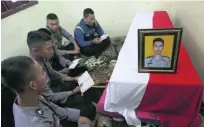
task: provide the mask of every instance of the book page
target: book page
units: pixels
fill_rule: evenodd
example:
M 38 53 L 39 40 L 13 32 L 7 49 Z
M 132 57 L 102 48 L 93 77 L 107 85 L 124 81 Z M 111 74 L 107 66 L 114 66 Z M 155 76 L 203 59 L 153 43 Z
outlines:
M 83 93 L 89 89 L 90 87 L 94 85 L 94 81 L 93 80 L 87 71 L 83 73 L 78 79 L 78 84 L 81 85 L 81 92 Z
M 101 41 L 105 40 L 108 36 L 108 34 L 104 34 L 100 37 Z
M 78 59 L 74 59 L 76 60 L 72 61 L 71 66 L 70 64 L 69 69 L 73 69 L 78 65 L 80 60 L 82 59 L 80 58 Z

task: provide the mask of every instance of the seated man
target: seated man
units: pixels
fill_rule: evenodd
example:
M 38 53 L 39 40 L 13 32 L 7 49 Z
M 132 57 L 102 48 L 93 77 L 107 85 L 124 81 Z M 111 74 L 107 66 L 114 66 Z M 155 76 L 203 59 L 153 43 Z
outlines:
M 72 36 L 72 35 L 67 32 L 64 28 L 59 25 L 59 20 L 56 14 L 52 13 L 51 13 L 47 15 L 47 26 L 48 30 L 52 33 L 53 42 L 63 55 L 68 59 L 72 61 L 74 58 L 74 54 L 78 54 L 80 51 L 80 49 L 75 40 Z M 62 43 L 62 37 L 64 37 L 72 43 L 67 44 L 69 45 L 64 46 Z
M 45 76 L 46 76 L 41 66 L 35 61 L 31 58 L 26 56 L 15 56 L 17 57 L 12 57 L 5 60 L 1 62 L 1 75 L 4 82 L 4 85 L 16 93 L 17 97 L 13 104 L 13 112 L 15 124 L 15 127 L 58 127 L 62 125 L 62 127 L 69 127 L 73 126 L 77 127 L 89 127 L 91 122 L 88 118 L 80 116 L 80 111 L 76 109 L 68 108 L 62 108 L 58 106 L 51 102 L 49 102 L 40 95 L 41 91 L 45 88 L 47 82 Z M 70 121 L 75 122 L 74 126 Z
M 103 51 L 110 45 L 110 39 L 109 37 L 102 41 L 100 38 L 104 33 L 101 27 L 97 21 L 95 19 L 94 12 L 92 9 L 88 8 L 84 10 L 83 15 L 84 18 L 82 19 L 81 20 L 76 27 L 74 33 L 75 39 L 76 37 L 77 42 L 81 49 L 81 53 L 87 56 L 91 56 L 94 55 L 97 59 Z
M 70 66 L 71 62 L 70 60 L 64 58 L 57 48 L 55 44 L 53 42 L 53 58 L 52 58 L 49 60 L 51 65 L 53 69 L 66 74 L 67 72 L 69 76 L 78 76 L 83 73 L 87 70 L 87 68 L 83 66 L 77 67 L 73 69 L 69 70 L 68 67 Z M 45 28 L 41 28 L 37 31 L 43 32 L 48 35 L 51 36 L 52 36 L 51 32 Z
M 47 74 L 48 81 L 51 83 L 53 83 L 50 81 L 57 81 L 57 83 L 61 83 L 68 82 L 70 83 L 69 86 L 74 85 L 75 88 L 77 86 L 75 82 L 74 84 L 75 80 L 76 82 L 78 77 L 70 77 L 66 75 L 56 71 L 53 69 L 48 61 L 52 56 L 53 54 L 53 47 L 52 38 L 46 34 L 42 32 L 38 31 L 32 31 L 28 33 L 27 39 L 27 43 L 30 51 L 30 55 L 41 65 Z M 51 85 L 55 85 L 57 84 L 53 84 Z
M 82 110 L 87 113 L 83 113 L 89 118 L 94 117 L 95 113 L 95 108 L 91 103 L 90 101 L 86 101 L 86 99 L 78 94 L 75 94 L 80 91 L 80 89 L 77 82 L 77 77 L 70 77 L 64 74 L 62 74 L 52 69 L 51 64 L 47 61 L 52 57 L 53 51 L 52 38 L 48 35 L 40 31 L 32 31 L 28 33 L 27 39 L 27 43 L 29 47 L 30 53 L 30 54 L 43 68 L 46 74 L 47 82 L 51 89 L 49 87 L 45 87 L 43 90 L 42 95 L 47 99 L 50 101 L 63 107 L 72 107 L 80 109 L 82 112 Z M 58 93 L 52 93 L 54 92 L 52 91 L 56 92 Z M 59 92 L 61 91 L 66 91 L 64 92 Z

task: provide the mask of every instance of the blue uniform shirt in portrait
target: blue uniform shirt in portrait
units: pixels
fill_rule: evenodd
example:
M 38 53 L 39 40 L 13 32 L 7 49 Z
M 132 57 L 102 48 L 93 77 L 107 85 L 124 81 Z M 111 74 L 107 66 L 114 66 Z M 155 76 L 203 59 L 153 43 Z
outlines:
M 165 56 L 160 56 L 162 57 L 157 58 L 153 56 L 149 56 L 151 57 L 147 57 L 145 60 L 145 67 L 149 67 L 162 68 L 168 68 L 172 65 L 171 64 L 169 57 Z

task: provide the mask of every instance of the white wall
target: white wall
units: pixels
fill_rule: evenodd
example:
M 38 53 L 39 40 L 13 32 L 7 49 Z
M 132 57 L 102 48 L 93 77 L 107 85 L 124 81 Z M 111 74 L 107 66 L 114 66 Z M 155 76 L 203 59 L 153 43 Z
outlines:
M 73 33 L 74 27 L 79 21 L 82 17 L 82 13 L 84 9 L 88 7 L 92 8 L 95 12 L 97 20 L 98 20 L 103 28 L 109 35 L 113 36 L 126 35 L 129 28 L 131 22 L 136 12 L 145 11 L 162 10 L 166 10 L 169 14 L 174 24 L 179 27 L 184 27 L 184 36 L 183 40 L 193 62 L 200 76 L 204 80 L 204 59 L 202 59 L 204 54 L 204 36 L 200 35 L 204 32 L 204 7 L 204 2 L 171 2 L 153 1 L 149 2 L 143 1 L 131 1 L 127 2 L 115 1 L 109 2 L 95 1 L 78 1 L 74 2 L 68 1 L 54 1 L 50 2 L 46 1 L 39 2 L 39 4 L 13 15 L 1 20 L 2 22 L 2 37 L 1 60 L 14 55 L 23 55 L 28 54 L 28 51 L 26 43 L 26 36 L 28 31 L 40 28 L 45 26 L 46 22 L 45 18 L 48 13 L 52 12 L 57 14 L 60 20 L 61 25 L 70 32 Z

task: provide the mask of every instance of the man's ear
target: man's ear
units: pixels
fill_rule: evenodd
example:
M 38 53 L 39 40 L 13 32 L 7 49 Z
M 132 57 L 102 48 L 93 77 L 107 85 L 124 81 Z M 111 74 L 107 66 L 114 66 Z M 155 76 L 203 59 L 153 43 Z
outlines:
M 33 48 L 31 49 L 33 53 L 34 51 L 35 53 L 39 52 L 39 49 L 37 48 Z
M 36 85 L 34 81 L 31 81 L 29 84 L 30 88 L 34 90 L 37 90 Z

